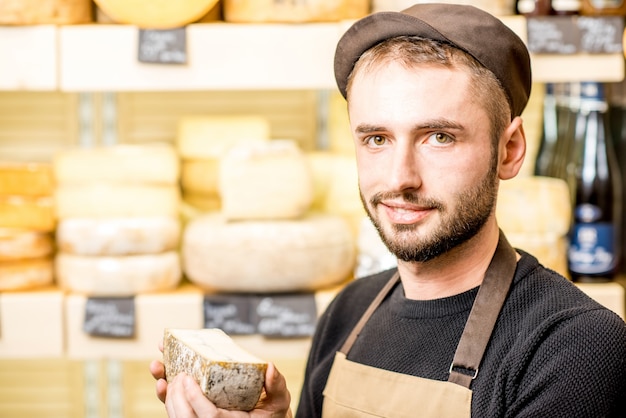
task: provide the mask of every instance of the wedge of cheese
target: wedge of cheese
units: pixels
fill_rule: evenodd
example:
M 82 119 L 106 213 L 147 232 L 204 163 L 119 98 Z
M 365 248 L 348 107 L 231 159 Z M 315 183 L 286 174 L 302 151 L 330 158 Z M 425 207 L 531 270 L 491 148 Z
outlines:
M 200 19 L 210 11 L 218 2 L 218 0 L 179 0 L 175 1 L 161 0 L 95 0 L 95 2 L 110 18 L 119 23 L 130 24 L 145 28 L 164 29 L 181 27 Z
M 177 142 L 178 153 L 182 159 L 219 159 L 233 146 L 245 144 L 256 144 L 268 141 L 270 137 L 270 124 L 266 118 L 254 115 L 238 115 L 210 116 L 189 116 L 181 118 L 178 125 Z
M 177 217 L 169 216 L 156 216 L 154 217 L 98 218 L 66 218 L 59 221 L 56 232 L 56 240 L 58 249 L 62 252 L 79 255 L 125 255 L 159 253 L 178 249 L 181 231 L 181 222 Z
M 55 226 L 55 208 L 53 196 L 44 196 L 36 197 L 21 195 L 0 195 L 0 227 L 23 229 L 30 229 L 45 232 L 50 232 L 54 230 Z
M 188 279 L 201 287 L 212 290 L 239 292 L 257 292 L 261 293 L 314 290 L 337 284 L 349 279 L 352 275 L 356 254 L 354 238 L 347 222 L 341 216 L 321 214 L 310 214 L 299 220 L 253 221 L 236 221 L 228 222 L 218 214 L 206 214 L 191 220 L 185 228 L 181 249 L 183 260 L 183 269 Z
M 302 217 L 310 208 L 313 200 L 313 182 L 311 170 L 305 155 L 294 141 L 284 140 L 274 140 L 263 144 L 252 146 L 241 146 L 231 149 L 221 160 L 219 175 L 219 187 L 222 204 L 222 212 L 227 219 L 234 220 L 269 219 L 290 219 Z
M 52 255 L 54 247 L 54 242 L 52 233 L 22 229 L 8 228 L 0 228 L 0 261 L 38 258 Z
M 177 216 L 180 203 L 180 191 L 178 185 L 135 184 L 131 183 L 127 184 L 111 182 L 94 182 L 92 183 L 69 183 L 58 185 L 55 192 L 55 206 L 58 219 L 62 219 L 74 217 L 79 218 L 104 217 L 126 217 Z
M 173 251 L 156 254 L 149 254 L 122 256 L 85 256 L 58 252 L 55 257 L 55 275 L 60 287 L 66 290 L 91 296 L 127 296 L 173 289 L 179 284 L 182 276 L 178 252 Z
M 0 195 L 49 196 L 53 194 L 54 188 L 54 182 L 51 164 L 43 163 L 0 162 Z
M 171 382 L 176 375 L 183 372 L 194 378 L 199 384 L 206 397 L 214 403 L 217 407 L 226 409 L 248 411 L 254 408 L 262 393 L 267 367 L 267 363 L 248 352 L 239 346 L 225 333 L 219 329 L 165 329 L 163 344 L 163 361 L 167 381 Z
M 97 182 L 108 182 L 174 184 L 178 182 L 180 169 L 178 156 L 174 147 L 168 144 L 155 143 L 151 144 L 125 144 L 87 148 L 79 148 L 62 151 L 56 154 L 53 159 L 54 175 L 57 183 L 66 184 Z
M 2 261 L 0 264 L 0 291 L 23 290 L 47 286 L 54 282 L 53 269 L 53 261 L 51 257 L 40 258 L 24 260 Z

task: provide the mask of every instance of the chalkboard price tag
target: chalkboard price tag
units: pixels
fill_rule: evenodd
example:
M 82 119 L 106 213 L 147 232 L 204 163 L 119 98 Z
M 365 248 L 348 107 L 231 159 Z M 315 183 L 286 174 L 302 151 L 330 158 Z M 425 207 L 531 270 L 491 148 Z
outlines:
M 135 305 L 133 297 L 111 298 L 113 297 L 91 297 L 87 299 L 83 328 L 84 332 L 92 336 L 114 338 L 133 338 L 135 335 Z
M 139 61 L 145 63 L 174 64 L 186 64 L 187 60 L 186 35 L 186 27 L 181 28 L 167 29 L 139 29 L 138 56 Z
M 308 337 L 313 335 L 317 320 L 317 309 L 315 299 L 313 294 L 278 294 L 276 295 L 259 296 L 257 304 L 254 310 L 256 318 L 258 333 L 264 336 L 269 337 L 289 338 Z
M 578 17 L 578 26 L 580 30 L 581 38 L 581 49 L 586 52 L 593 53 L 620 53 L 623 49 L 622 39 L 624 27 L 624 22 L 622 18 L 617 16 L 607 17 Z
M 230 335 L 248 335 L 256 333 L 256 325 L 251 318 L 251 308 L 254 304 L 256 299 L 254 296 L 244 295 L 233 295 L 222 294 L 218 295 L 205 296 L 203 303 L 204 315 L 204 328 L 218 328 Z

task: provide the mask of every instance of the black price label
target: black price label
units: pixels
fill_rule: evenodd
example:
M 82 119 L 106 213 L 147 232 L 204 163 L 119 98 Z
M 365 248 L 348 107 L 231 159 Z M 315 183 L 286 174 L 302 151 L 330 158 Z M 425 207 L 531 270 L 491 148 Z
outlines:
M 157 30 L 159 29 L 139 29 L 138 56 L 139 61 L 145 63 L 176 64 L 187 64 L 186 28 L 182 28 L 168 29 Z
M 203 303 L 204 315 L 204 328 L 218 328 L 230 335 L 248 335 L 256 333 L 256 324 L 251 319 L 251 308 L 255 302 L 256 297 L 245 295 L 225 295 L 205 296 Z
M 84 332 L 92 336 L 114 338 L 133 338 L 135 335 L 135 305 L 133 297 L 114 298 L 106 297 L 91 297 L 87 299 L 83 328 Z
M 586 52 L 593 53 L 620 53 L 623 49 L 622 39 L 624 27 L 624 22 L 622 17 L 605 17 L 601 18 L 583 17 L 578 17 L 578 26 L 580 30 L 581 38 L 581 49 Z
M 279 295 L 269 295 L 260 297 L 254 311 L 256 318 L 258 332 L 263 335 L 269 337 L 293 338 L 313 336 L 317 320 L 317 308 L 314 296 L 313 294 L 281 294 Z

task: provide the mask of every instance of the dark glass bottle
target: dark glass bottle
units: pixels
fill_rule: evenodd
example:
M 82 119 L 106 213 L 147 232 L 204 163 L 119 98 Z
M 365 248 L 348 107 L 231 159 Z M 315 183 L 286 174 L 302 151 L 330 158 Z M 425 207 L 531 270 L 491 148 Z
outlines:
M 570 173 L 571 183 L 575 185 L 573 212 L 573 222 L 568 253 L 568 267 L 572 280 L 581 282 L 611 281 L 618 272 L 621 242 L 620 237 L 622 213 L 622 185 L 608 118 L 608 107 L 603 84 L 591 82 L 581 83 L 580 106 L 576 128 L 573 157 Z
M 580 98 L 580 83 L 573 83 L 562 83 L 555 86 L 555 93 L 557 112 L 558 137 L 553 156 L 552 166 L 549 173 L 551 177 L 559 178 L 568 181 L 568 166 L 572 160 L 572 150 L 575 139 L 576 124 L 578 119 Z M 573 189 L 571 186 L 570 190 L 573 198 Z
M 554 160 L 558 137 L 558 125 L 557 102 L 553 83 L 545 83 L 545 93 L 543 101 L 543 112 L 542 133 L 538 152 L 535 164 L 535 175 L 542 176 L 551 176 L 551 172 Z

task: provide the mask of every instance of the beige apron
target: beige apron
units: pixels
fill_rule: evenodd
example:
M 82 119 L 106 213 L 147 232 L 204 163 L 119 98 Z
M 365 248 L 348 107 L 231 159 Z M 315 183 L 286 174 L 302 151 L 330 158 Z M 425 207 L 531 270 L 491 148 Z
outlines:
M 477 375 L 480 363 L 513 278 L 516 266 L 516 254 L 501 232 L 498 246 L 480 287 L 458 345 L 451 365 L 448 381 L 438 381 L 384 370 L 347 360 L 347 355 L 358 335 L 375 310 L 399 280 L 398 272 L 393 276 L 378 294 L 355 327 L 342 347 L 335 357 L 324 392 L 322 416 L 326 418 L 347 417 L 438 417 L 471 417 L 471 393 L 470 384 Z M 463 369 L 473 374 L 460 373 Z

